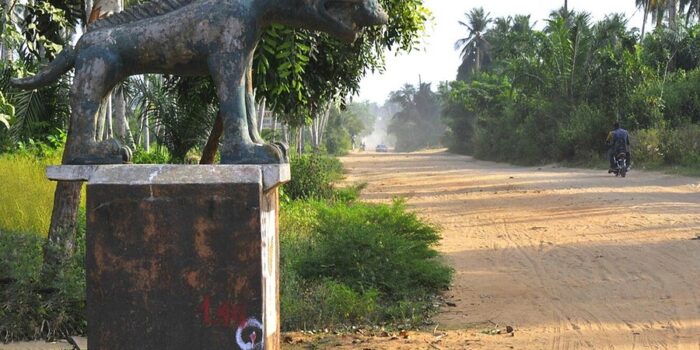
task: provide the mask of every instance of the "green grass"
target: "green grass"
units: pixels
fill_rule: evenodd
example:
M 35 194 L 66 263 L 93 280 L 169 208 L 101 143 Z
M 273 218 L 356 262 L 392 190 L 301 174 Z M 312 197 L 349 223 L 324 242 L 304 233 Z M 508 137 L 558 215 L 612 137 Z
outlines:
M 48 180 L 45 175 L 45 166 L 60 163 L 60 159 L 57 155 L 44 158 L 39 158 L 26 154 L 18 154 L 16 155 L 0 155 L 0 193 L 3 197 L 0 201 L 0 230 L 16 232 L 30 232 L 46 235 L 50 223 L 55 187 L 55 183 Z

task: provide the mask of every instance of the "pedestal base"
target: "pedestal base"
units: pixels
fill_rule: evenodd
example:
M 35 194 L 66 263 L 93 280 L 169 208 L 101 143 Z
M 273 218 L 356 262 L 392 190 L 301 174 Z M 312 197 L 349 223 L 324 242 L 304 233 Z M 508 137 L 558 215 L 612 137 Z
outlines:
M 217 349 L 279 349 L 278 248 L 278 194 L 276 186 L 265 186 L 263 166 L 110 166 L 97 168 L 88 176 L 87 197 L 87 254 L 86 259 L 87 291 L 88 345 L 91 350 L 166 349 L 170 350 Z M 289 173 L 287 168 L 276 172 L 276 185 L 286 181 Z

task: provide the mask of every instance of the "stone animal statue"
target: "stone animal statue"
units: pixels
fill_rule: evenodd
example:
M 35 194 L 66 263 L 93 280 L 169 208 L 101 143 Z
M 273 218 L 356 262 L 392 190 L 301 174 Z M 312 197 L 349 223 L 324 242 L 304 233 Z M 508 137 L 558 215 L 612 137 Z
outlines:
M 248 120 L 256 114 L 249 112 L 252 104 L 246 92 L 246 72 L 251 65 L 255 49 L 264 29 L 274 23 L 324 32 L 343 41 L 352 42 L 364 27 L 386 24 L 388 17 L 376 0 L 152 0 L 93 23 L 73 48 L 67 47 L 43 70 L 33 77 L 12 80 L 17 87 L 32 89 L 50 84 L 71 69 L 76 68 L 70 99 L 72 113 L 64 164 L 104 164 L 129 162 L 130 151 L 114 140 L 96 142 L 96 118 L 101 102 L 114 86 L 129 76 L 148 73 L 172 74 L 183 76 L 211 75 L 215 84 L 224 126 L 221 164 L 273 164 L 286 162 L 284 151 L 277 145 L 264 144 L 259 136 L 255 122 Z

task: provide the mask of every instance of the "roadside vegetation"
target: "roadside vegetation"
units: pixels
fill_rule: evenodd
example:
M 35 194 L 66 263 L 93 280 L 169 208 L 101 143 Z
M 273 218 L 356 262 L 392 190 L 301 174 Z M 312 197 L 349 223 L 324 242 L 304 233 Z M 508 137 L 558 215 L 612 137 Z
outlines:
M 697 55 L 700 44 L 700 25 L 696 24 L 698 12 L 693 8 L 673 2 L 679 16 L 673 17 L 663 9 L 659 9 L 657 25 L 650 33 L 642 33 L 637 29 L 630 29 L 624 15 L 612 14 L 596 23 L 588 13 L 562 10 L 552 13 L 541 30 L 535 29 L 535 21 L 528 16 L 491 18 L 486 10 L 478 7 L 466 14 L 468 37 L 457 43 L 463 58 L 457 80 L 443 87 L 444 119 L 449 128 L 445 141 L 452 151 L 473 155 L 478 158 L 524 164 L 539 164 L 547 162 L 564 162 L 592 165 L 605 164 L 605 138 L 616 120 L 630 131 L 633 144 L 632 160 L 636 167 L 697 169 L 700 158 L 700 85 L 696 84 L 700 76 Z
M 336 183 L 344 178 L 342 165 L 337 158 L 316 153 L 293 157 L 292 165 L 294 180 L 281 190 L 281 316 L 284 330 L 344 329 L 356 325 L 376 325 L 408 328 L 422 326 L 434 310 L 434 298 L 450 285 L 452 270 L 442 263 L 434 247 L 440 238 L 437 228 L 421 221 L 398 200 L 390 205 L 367 204 L 358 200 L 363 184 L 339 188 Z M 0 342 L 27 339 L 58 339 L 86 332 L 84 251 L 85 218 L 81 211 L 75 253 L 71 259 L 47 275 L 43 270 L 43 245 L 52 207 L 53 185 L 44 177 L 44 166 L 56 163 L 61 146 L 55 147 L 38 143 L 24 151 L 0 157 L 3 200 L 0 204 L 0 290 Z M 168 159 L 166 150 L 142 153 L 138 157 L 149 162 Z
M 523 15 L 493 18 L 485 8 L 475 8 L 468 12 L 461 23 L 466 35 L 454 44 L 462 60 L 455 80 L 432 87 L 427 83 L 409 84 L 391 94 L 383 108 L 399 107 L 392 115 L 388 132 L 396 138 L 396 151 L 412 151 L 441 145 L 456 153 L 472 155 L 480 159 L 527 165 L 555 162 L 581 166 L 607 167 L 605 140 L 615 121 L 630 132 L 632 144 L 632 162 L 636 168 L 659 169 L 692 175 L 700 174 L 700 27 L 697 7 L 684 1 L 647 2 L 637 1 L 640 10 L 653 14 L 656 25 L 645 33 L 636 28 L 630 28 L 625 15 L 611 14 L 596 23 L 588 13 L 561 8 L 542 21 Z

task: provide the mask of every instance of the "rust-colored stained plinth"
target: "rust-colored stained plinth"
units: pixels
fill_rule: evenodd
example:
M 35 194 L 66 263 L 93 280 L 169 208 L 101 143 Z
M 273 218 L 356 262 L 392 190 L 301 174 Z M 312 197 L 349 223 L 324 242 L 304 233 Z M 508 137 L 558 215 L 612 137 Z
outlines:
M 263 194 L 261 184 L 180 184 L 89 184 L 87 198 L 88 221 L 87 250 L 87 284 L 88 342 L 90 350 L 166 349 L 170 350 L 265 349 L 279 349 L 278 294 L 277 189 Z

